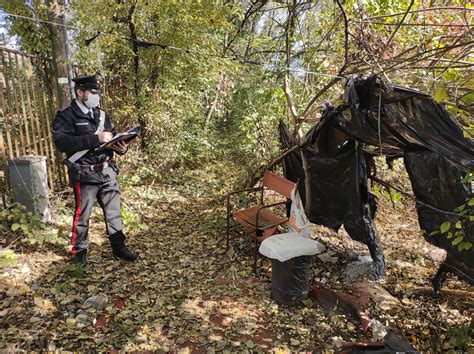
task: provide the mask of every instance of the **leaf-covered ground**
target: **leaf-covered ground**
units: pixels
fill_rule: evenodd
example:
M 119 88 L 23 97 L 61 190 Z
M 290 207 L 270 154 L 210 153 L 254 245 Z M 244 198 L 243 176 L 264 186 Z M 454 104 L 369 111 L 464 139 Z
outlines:
M 257 351 L 275 349 L 314 351 L 333 350 L 364 337 L 358 319 L 341 311 L 327 312 L 314 300 L 295 308 L 279 306 L 271 299 L 270 262 L 266 260 L 257 279 L 252 273 L 250 248 L 244 240 L 233 241 L 229 253 L 224 255 L 224 209 L 223 193 L 231 188 L 223 172 L 207 171 L 175 171 L 165 178 L 148 171 L 140 177 L 128 175 L 121 180 L 130 248 L 140 253 L 140 261 L 130 264 L 113 259 L 105 234 L 100 210 L 96 207 L 91 223 L 91 244 L 86 273 L 82 274 L 72 267 L 67 247 L 47 245 L 40 248 L 19 242 L 15 249 L 20 256 L 16 265 L 1 268 L 0 281 L 0 350 L 110 350 Z M 419 288 L 429 287 L 440 254 L 420 237 L 413 206 L 408 202 L 393 209 L 389 201 L 381 198 L 377 222 L 384 244 L 387 264 L 386 279 L 377 283 L 358 282 L 358 286 L 375 289 L 376 295 L 365 298 L 367 316 L 396 331 L 419 350 L 442 351 L 473 347 L 469 339 L 473 305 L 472 297 L 446 296 L 438 300 Z M 325 261 L 313 256 L 311 271 L 311 284 L 348 293 L 354 286 L 343 281 L 343 270 L 360 255 L 369 255 L 365 247 L 351 240 L 342 229 L 337 233 L 315 226 L 314 233 L 327 248 Z M 66 225 L 70 223 L 72 196 L 66 193 L 54 197 L 55 223 Z M 108 300 L 100 312 L 83 305 L 86 299 L 98 293 L 106 294 Z M 444 287 L 473 292 L 466 284 L 450 277 Z

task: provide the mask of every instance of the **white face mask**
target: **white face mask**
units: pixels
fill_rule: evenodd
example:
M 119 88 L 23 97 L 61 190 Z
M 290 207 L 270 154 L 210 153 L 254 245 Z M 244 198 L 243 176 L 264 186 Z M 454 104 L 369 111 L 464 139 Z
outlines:
M 87 100 L 84 101 L 85 105 L 90 108 L 95 108 L 99 105 L 100 99 L 99 94 L 92 94 L 88 96 L 87 95 Z

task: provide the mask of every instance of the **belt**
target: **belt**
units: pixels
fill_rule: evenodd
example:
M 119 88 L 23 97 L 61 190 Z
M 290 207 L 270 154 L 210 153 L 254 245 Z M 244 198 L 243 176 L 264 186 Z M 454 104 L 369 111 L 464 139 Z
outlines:
M 81 171 L 101 171 L 109 167 L 110 166 L 110 162 L 106 161 L 106 162 L 100 164 L 92 165 L 83 165 L 79 164 Z

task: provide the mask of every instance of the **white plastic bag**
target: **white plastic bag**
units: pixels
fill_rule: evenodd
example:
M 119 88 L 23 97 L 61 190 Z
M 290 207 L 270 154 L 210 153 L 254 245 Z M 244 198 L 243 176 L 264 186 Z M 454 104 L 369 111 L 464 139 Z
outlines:
M 267 238 L 260 244 L 259 252 L 266 257 L 279 260 L 280 262 L 284 262 L 293 258 L 301 256 L 308 256 L 318 254 L 324 251 L 325 247 L 317 241 L 304 237 L 295 233 L 287 233 L 283 234 L 278 234 Z
M 291 202 L 290 216 L 288 224 L 288 228 L 290 232 L 294 232 L 303 237 L 310 238 L 312 233 L 312 229 L 311 224 L 308 219 L 305 213 L 303 205 L 296 185 L 291 194 L 292 204 Z

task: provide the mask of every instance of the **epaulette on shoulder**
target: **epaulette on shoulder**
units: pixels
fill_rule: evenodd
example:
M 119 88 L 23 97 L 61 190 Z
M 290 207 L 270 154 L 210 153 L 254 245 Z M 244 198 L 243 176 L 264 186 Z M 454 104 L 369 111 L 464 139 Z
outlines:
M 72 106 L 69 105 L 64 107 L 63 107 L 57 111 L 57 113 L 61 113 L 65 111 Z

